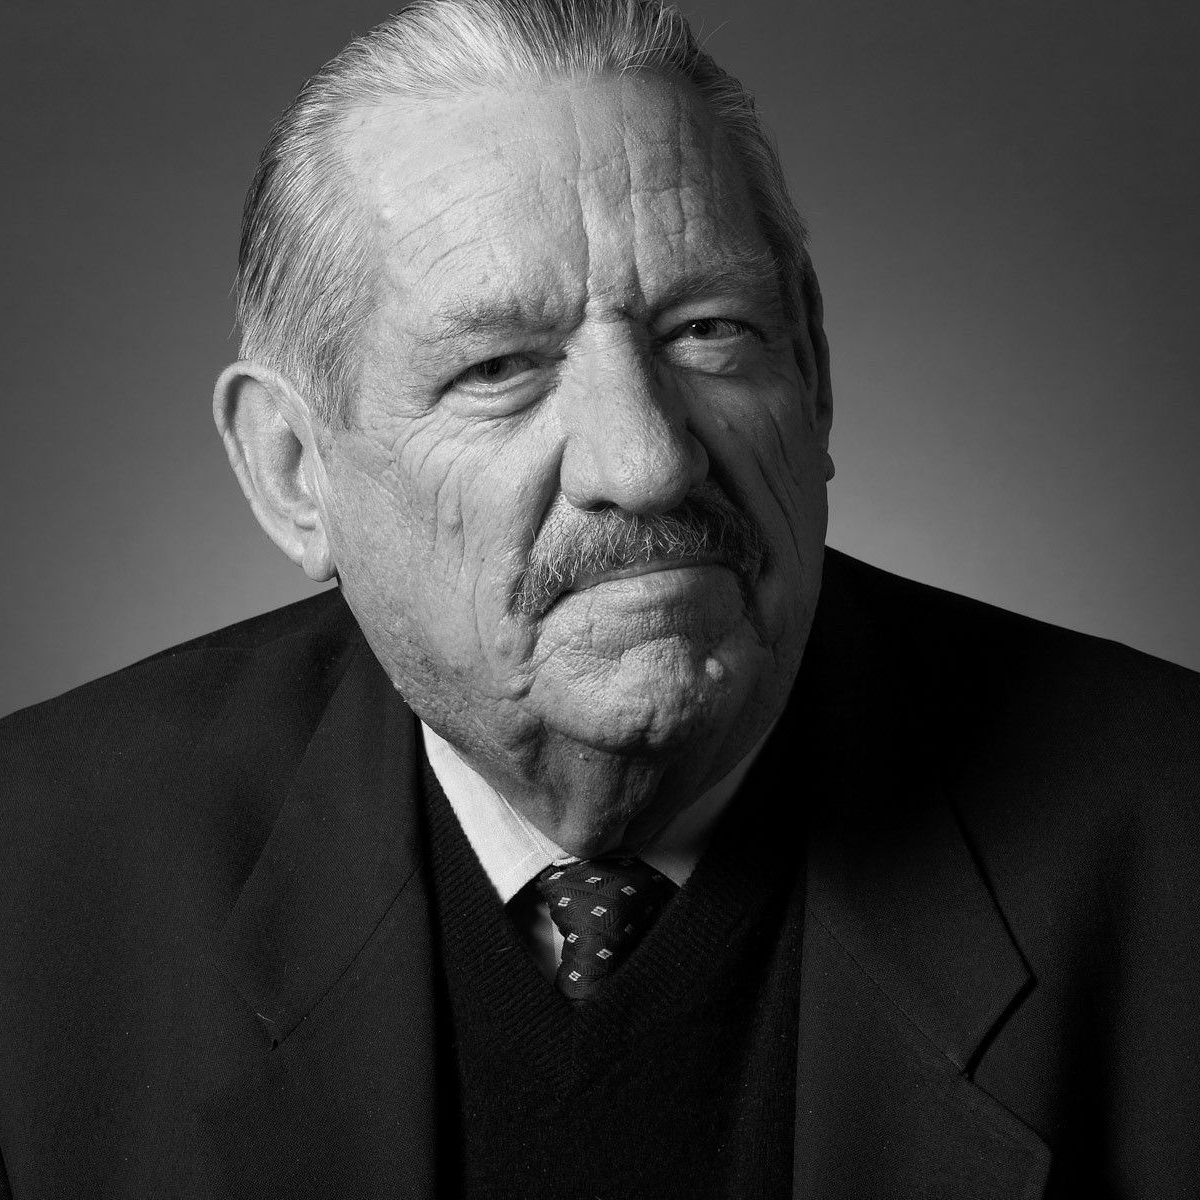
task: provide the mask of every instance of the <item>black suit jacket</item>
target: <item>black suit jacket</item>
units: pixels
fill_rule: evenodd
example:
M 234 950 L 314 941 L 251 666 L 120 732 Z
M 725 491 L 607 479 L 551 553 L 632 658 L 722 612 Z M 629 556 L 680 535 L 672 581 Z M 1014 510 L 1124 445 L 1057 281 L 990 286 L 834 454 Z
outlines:
M 897 579 L 831 552 L 816 624 L 792 700 L 770 743 L 780 805 L 801 806 L 808 818 L 806 919 L 796 1095 L 795 1192 L 806 1200 L 855 1198 L 1193 1197 L 1200 1193 L 1200 973 L 1197 958 L 1200 841 L 1197 677 L 1150 658 Z M 6 720 L 0 728 L 0 1155 L 14 1197 L 434 1197 L 433 971 L 426 880 L 415 805 L 416 723 L 379 668 L 336 591 L 200 639 Z

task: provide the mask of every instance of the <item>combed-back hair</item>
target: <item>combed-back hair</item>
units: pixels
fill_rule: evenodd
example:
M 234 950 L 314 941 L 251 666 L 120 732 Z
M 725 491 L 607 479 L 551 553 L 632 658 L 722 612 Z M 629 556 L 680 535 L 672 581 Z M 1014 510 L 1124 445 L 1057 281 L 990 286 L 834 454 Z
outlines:
M 276 124 L 261 155 L 244 209 L 237 288 L 243 354 L 279 371 L 304 396 L 322 421 L 344 423 L 350 418 L 358 382 L 358 344 L 377 301 L 377 258 L 344 148 L 346 118 L 355 110 L 397 101 L 415 103 L 448 99 L 492 88 L 510 89 L 521 82 L 646 70 L 688 79 L 724 130 L 742 166 L 761 230 L 777 264 L 784 305 L 791 320 L 801 320 L 803 280 L 807 265 L 804 228 L 791 201 L 774 145 L 760 122 L 750 93 L 699 47 L 683 15 L 661 0 L 419 0 L 350 43 L 310 79 Z

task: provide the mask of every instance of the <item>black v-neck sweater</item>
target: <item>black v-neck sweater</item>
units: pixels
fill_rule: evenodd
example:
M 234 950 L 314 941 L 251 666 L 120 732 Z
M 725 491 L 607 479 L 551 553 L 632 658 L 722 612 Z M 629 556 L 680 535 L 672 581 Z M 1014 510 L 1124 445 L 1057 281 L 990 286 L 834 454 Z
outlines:
M 539 972 L 502 907 L 427 763 L 423 775 L 444 1001 L 440 1079 L 439 1197 L 499 1200 L 771 1199 L 791 1197 L 796 1039 L 803 902 L 802 837 L 797 814 L 783 813 L 756 768 L 723 818 L 693 875 L 598 997 L 573 1005 Z

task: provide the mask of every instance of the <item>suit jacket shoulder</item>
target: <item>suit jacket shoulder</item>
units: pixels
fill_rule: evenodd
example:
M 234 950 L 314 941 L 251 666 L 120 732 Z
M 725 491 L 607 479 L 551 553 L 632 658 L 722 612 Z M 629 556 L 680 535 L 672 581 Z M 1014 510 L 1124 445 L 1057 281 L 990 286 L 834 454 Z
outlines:
M 0 720 L 0 778 L 4 779 L 2 807 L 6 851 L 24 868 L 6 874 L 11 882 L 27 876 L 29 852 L 46 843 L 56 830 L 78 836 L 91 824 L 95 837 L 135 829 L 149 807 L 159 807 L 175 790 L 161 787 L 213 732 L 214 724 L 243 724 L 248 759 L 256 761 L 260 773 L 289 771 L 361 636 L 339 593 L 332 590 L 192 640 Z M 248 822 L 268 831 L 274 812 L 230 816 L 245 830 Z M 246 800 L 246 789 L 238 789 L 238 801 Z
M 845 666 L 877 687 L 886 678 L 896 697 L 902 696 L 912 736 L 940 736 L 938 751 L 950 770 L 1019 769 L 1018 760 L 1059 771 L 1070 792 L 1085 787 L 1093 804 L 1098 793 L 1119 804 L 1131 789 L 1150 796 L 1160 780 L 1166 792 L 1200 781 L 1200 739 L 1194 735 L 1200 716 L 1200 674 L 1117 643 L 1064 629 L 971 599 L 897 577 L 831 551 L 829 588 L 822 593 L 820 621 L 828 603 L 839 643 L 859 646 Z
M 836 714 L 822 738 L 836 747 L 839 779 L 856 774 L 863 780 L 846 818 L 824 843 L 834 848 L 825 872 L 841 939 L 969 1081 L 1036 1133 L 1054 1154 L 1049 1195 L 1187 1196 L 1200 1172 L 1200 1085 L 1195 1067 L 1200 1046 L 1200 676 L 1144 654 L 903 580 L 833 554 L 812 644 L 824 709 Z M 938 827 L 931 815 L 943 810 L 951 823 Z M 958 843 L 960 866 L 946 873 Z M 926 850 L 940 838 L 936 861 Z
M 428 923 L 412 794 L 414 724 L 335 591 L 198 639 L 10 718 L 0 725 L 0 778 L 4 778 L 0 875 L 0 1137 L 10 1189 L 17 1197 L 114 1196 L 385 1195 L 406 1179 L 413 1197 L 426 1195 L 432 1160 L 432 994 Z

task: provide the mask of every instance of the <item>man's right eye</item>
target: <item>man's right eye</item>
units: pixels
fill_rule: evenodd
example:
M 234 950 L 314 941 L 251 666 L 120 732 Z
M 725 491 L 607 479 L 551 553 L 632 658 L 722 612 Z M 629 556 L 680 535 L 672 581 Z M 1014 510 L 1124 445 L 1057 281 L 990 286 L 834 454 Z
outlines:
M 534 360 L 528 354 L 508 354 L 485 360 L 470 367 L 455 377 L 451 386 L 470 386 L 492 387 L 509 381 L 535 366 Z

